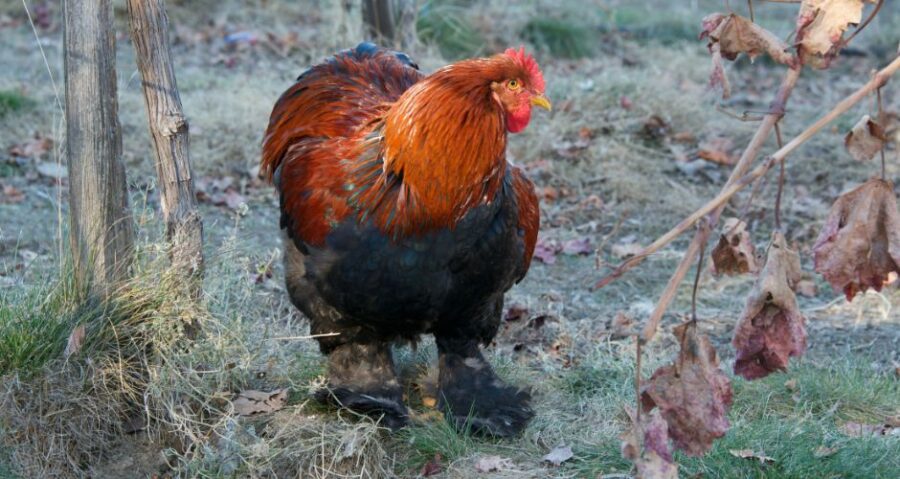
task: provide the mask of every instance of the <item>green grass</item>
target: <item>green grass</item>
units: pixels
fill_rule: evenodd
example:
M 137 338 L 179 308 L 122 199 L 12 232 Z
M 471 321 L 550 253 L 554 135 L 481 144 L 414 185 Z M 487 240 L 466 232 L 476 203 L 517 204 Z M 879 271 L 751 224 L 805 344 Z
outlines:
M 807 362 L 792 366 L 788 374 L 775 374 L 763 380 L 750 382 L 733 378 L 734 404 L 729 416 L 732 426 L 727 435 L 715 443 L 713 449 L 704 457 L 694 458 L 678 453 L 675 458 L 683 477 L 734 478 L 837 478 L 894 478 L 900 467 L 900 439 L 893 437 L 854 438 L 842 434 L 837 427 L 847 420 L 876 425 L 890 415 L 900 413 L 900 382 L 887 374 L 874 371 L 867 367 L 863 357 L 850 360 L 839 360 L 827 366 L 817 366 Z M 576 459 L 569 468 L 579 475 L 591 476 L 627 471 L 630 467 L 619 455 L 619 441 L 603 437 L 596 441 L 587 438 L 576 451 Z M 773 458 L 775 462 L 763 465 L 758 461 L 734 457 L 729 450 L 749 449 Z M 836 448 L 837 452 L 829 457 L 816 457 L 816 450 L 821 446 Z M 790 379 L 796 380 L 796 386 L 792 391 L 783 384 Z M 582 378 L 584 373 L 572 372 Z
M 19 91 L 11 90 L 0 90 L 0 118 L 2 118 L 9 114 L 21 111 L 34 106 L 36 102 Z
M 426 43 L 433 43 L 437 45 L 442 55 L 447 59 L 454 60 L 471 57 L 481 53 L 485 43 L 484 39 L 465 16 L 467 0 L 430 0 L 420 8 L 416 26 L 419 38 Z
M 0 376 L 15 371 L 26 373 L 34 372 L 51 360 L 60 357 L 73 327 L 78 323 L 77 316 L 71 311 L 74 297 L 73 286 L 68 283 L 58 283 L 54 285 L 23 290 L 5 290 L 0 293 L 0 330 Z
M 548 49 L 553 55 L 564 58 L 580 58 L 590 56 L 593 52 L 593 46 L 598 39 L 588 27 L 576 21 L 552 18 L 534 18 L 528 22 L 521 33 L 523 38 L 538 47 Z

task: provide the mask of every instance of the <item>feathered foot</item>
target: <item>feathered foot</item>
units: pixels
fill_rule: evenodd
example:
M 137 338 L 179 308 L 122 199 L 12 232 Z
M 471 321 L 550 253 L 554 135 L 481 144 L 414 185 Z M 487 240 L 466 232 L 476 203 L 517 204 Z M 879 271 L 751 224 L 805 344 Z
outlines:
M 319 402 L 345 408 L 380 419 L 380 424 L 395 431 L 408 423 L 408 412 L 402 400 L 402 391 L 395 372 L 389 344 L 351 344 L 340 345 L 328 354 L 329 364 L 329 385 L 315 393 L 315 397 Z
M 444 340 L 438 338 L 439 355 L 439 408 L 443 410 L 448 420 L 459 430 L 496 437 L 510 437 L 522 431 L 535 414 L 529 405 L 531 397 L 528 391 L 507 385 L 499 379 L 481 353 L 476 341 Z

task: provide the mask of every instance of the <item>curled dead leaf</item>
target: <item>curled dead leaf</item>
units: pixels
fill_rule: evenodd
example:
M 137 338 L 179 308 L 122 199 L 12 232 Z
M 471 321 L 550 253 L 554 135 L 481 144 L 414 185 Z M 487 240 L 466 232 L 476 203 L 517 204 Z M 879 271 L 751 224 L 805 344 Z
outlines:
M 512 461 L 508 458 L 493 455 L 491 456 L 484 456 L 477 460 L 474 467 L 476 471 L 481 473 L 496 472 L 512 468 Z
M 574 455 L 574 454 L 570 446 L 561 446 L 556 447 L 543 457 L 543 461 L 548 462 L 556 466 L 560 466 L 564 462 L 570 460 Z
M 623 433 L 621 450 L 623 457 L 634 463 L 636 471 L 635 479 L 676 479 L 678 475 L 677 464 L 674 463 L 672 452 L 669 444 L 668 427 L 659 410 L 655 409 L 641 416 L 640 421 L 636 421 L 636 414 L 631 410 L 627 411 L 632 423 L 631 427 Z
M 800 260 L 796 252 L 789 249 L 783 234 L 776 232 L 769 248 L 766 263 L 754 288 L 749 295 L 746 305 L 737 325 L 732 343 L 736 350 L 734 372 L 746 379 L 763 378 L 772 372 L 786 370 L 789 357 L 802 355 L 806 348 L 805 319 L 799 309 L 793 289 L 801 277 Z
M 420 471 L 420 475 L 423 477 L 428 477 L 436 475 L 442 472 L 444 468 L 442 462 L 443 458 L 440 453 L 435 453 L 434 457 L 423 465 L 422 469 Z
M 68 338 L 66 347 L 64 351 L 64 357 L 68 358 L 73 355 L 78 353 L 81 349 L 86 335 L 85 325 L 82 324 L 74 328 Z
M 608 329 L 612 338 L 619 339 L 636 335 L 639 331 L 639 324 L 630 316 L 624 312 L 620 311 L 615 316 L 609 323 Z
M 875 3 L 875 0 L 803 0 L 797 20 L 796 40 L 799 44 L 799 51 L 803 63 L 819 68 L 827 68 L 843 46 L 843 35 L 850 26 L 859 24 L 862 19 L 862 13 L 865 3 Z
M 869 117 L 869 115 L 864 115 L 845 137 L 845 147 L 852 157 L 858 161 L 867 161 L 874 157 L 883 147 L 886 139 L 885 133 L 880 125 Z
M 815 256 L 815 269 L 837 290 L 842 290 L 850 302 L 858 292 L 873 288 L 879 292 L 888 281 L 891 273 L 900 273 L 900 220 L 892 183 L 879 179 L 872 179 L 855 189 L 840 196 L 834 204 L 813 248 Z
M 777 62 L 787 65 L 792 65 L 795 61 L 794 56 L 788 52 L 789 46 L 777 36 L 746 18 L 736 14 L 728 14 L 714 13 L 704 18 L 702 22 L 703 28 L 699 38 L 709 37 L 709 48 L 718 43 L 722 57 L 733 61 L 742 53 L 747 54 L 751 60 L 765 53 Z
M 724 223 L 718 243 L 711 253 L 713 266 L 713 273 L 717 275 L 725 274 L 730 275 L 758 272 L 754 248 L 746 223 L 736 218 L 729 218 Z
M 668 425 L 668 431 L 676 447 L 693 456 L 703 455 L 710 449 L 714 440 L 724 436 L 729 428 L 727 412 L 732 402 L 732 391 L 729 379 L 718 367 L 719 363 L 716 353 L 708 338 L 697 331 L 696 322 L 689 321 L 674 328 L 674 332 L 681 345 L 679 356 L 673 364 L 659 368 L 641 388 L 641 398 L 644 411 L 657 407 Z
M 235 411 L 238 415 L 245 416 L 268 413 L 280 410 L 284 407 L 287 401 L 288 391 L 285 387 L 268 392 L 249 390 L 241 391 L 238 395 L 232 402 Z

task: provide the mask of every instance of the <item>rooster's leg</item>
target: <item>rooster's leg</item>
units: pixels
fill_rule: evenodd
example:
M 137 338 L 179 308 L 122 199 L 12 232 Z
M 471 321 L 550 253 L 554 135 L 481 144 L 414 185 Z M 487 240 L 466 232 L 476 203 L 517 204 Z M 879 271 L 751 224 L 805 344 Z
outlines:
M 500 437 L 507 437 L 519 433 L 527 424 L 534 414 L 529 405 L 530 399 L 529 392 L 507 385 L 495 375 L 491 367 L 480 351 L 478 340 L 471 338 L 448 337 L 436 335 L 439 357 L 440 408 L 445 411 L 448 419 L 460 430 Z
M 408 418 L 407 410 L 402 401 L 402 391 L 396 376 L 389 344 L 381 342 L 367 344 L 349 343 L 336 347 L 328 353 L 329 377 L 328 387 L 318 391 L 315 396 L 320 402 L 328 403 L 382 419 L 380 424 L 394 430 L 406 425 Z

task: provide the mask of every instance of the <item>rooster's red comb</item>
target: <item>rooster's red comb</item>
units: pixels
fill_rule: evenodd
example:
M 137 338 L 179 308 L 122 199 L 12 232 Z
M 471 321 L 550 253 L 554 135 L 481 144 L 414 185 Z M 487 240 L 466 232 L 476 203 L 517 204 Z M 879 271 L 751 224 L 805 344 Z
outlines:
M 513 48 L 509 48 L 503 53 L 514 60 L 528 73 L 529 77 L 526 82 L 539 93 L 543 93 L 545 89 L 545 85 L 542 73 L 536 61 L 531 55 L 526 53 L 523 46 L 517 50 Z

